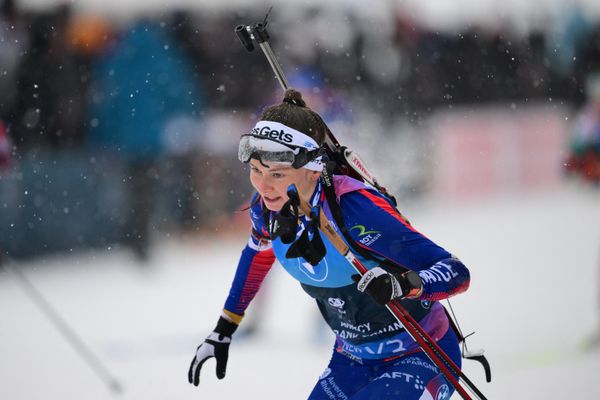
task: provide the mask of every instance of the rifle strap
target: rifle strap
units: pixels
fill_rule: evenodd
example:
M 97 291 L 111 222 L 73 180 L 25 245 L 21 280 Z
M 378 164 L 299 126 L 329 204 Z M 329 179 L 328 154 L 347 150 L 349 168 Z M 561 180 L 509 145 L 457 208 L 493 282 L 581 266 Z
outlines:
M 386 258 L 382 260 L 375 257 L 358 244 L 351 236 L 345 225 L 341 208 L 337 201 L 333 179 L 331 162 L 327 162 L 323 171 L 324 193 L 335 223 L 340 230 L 346 242 L 352 249 L 356 253 L 369 260 L 375 261 L 401 273 L 406 272 L 408 269 Z

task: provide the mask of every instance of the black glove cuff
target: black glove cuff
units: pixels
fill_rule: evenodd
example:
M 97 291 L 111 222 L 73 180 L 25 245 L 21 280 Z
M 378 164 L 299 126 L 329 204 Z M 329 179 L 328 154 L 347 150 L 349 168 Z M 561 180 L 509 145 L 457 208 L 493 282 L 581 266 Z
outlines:
M 231 337 L 238 327 L 238 325 L 230 321 L 229 321 L 223 317 L 220 317 L 217 324 L 216 328 L 213 331 L 217 333 L 224 336 Z
M 419 297 L 422 293 L 422 280 L 418 273 L 414 271 L 410 270 L 398 276 L 397 274 L 396 276 L 401 286 L 404 297 L 410 298 L 414 298 Z

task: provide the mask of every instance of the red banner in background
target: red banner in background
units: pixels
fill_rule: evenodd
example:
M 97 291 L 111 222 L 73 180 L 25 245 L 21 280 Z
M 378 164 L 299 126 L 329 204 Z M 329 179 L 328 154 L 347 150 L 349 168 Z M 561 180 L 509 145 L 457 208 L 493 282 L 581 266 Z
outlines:
M 568 124 L 567 117 L 571 112 L 566 108 L 552 108 L 537 106 L 526 106 L 513 110 L 499 107 L 474 110 L 458 110 L 437 114 L 429 121 L 434 140 L 433 147 L 434 151 L 431 194 L 457 200 L 552 186 L 560 183 L 561 173 L 561 163 L 564 158 L 566 141 L 568 136 Z

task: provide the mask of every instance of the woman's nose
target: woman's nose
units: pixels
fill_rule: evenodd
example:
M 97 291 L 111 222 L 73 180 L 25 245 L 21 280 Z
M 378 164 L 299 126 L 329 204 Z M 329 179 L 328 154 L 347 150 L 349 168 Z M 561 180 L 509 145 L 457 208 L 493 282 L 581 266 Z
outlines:
M 263 193 L 268 193 L 271 189 L 272 191 L 272 186 L 271 182 L 269 178 L 262 176 L 258 183 L 259 188 L 258 186 L 259 191 Z

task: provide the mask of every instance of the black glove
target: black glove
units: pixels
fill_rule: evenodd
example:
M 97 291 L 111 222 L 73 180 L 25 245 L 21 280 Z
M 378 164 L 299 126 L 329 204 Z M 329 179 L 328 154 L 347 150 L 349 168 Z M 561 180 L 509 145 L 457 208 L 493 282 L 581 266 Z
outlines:
M 358 274 L 352 276 L 352 278 L 357 284 L 357 289 L 361 292 L 367 292 L 379 304 L 384 305 L 393 299 L 411 298 L 415 298 L 420 296 L 422 292 L 422 282 L 420 276 L 414 271 L 408 271 L 400 275 L 395 275 L 387 271 L 380 267 L 375 267 L 365 273 L 362 277 Z
M 196 350 L 196 354 L 191 363 L 188 374 L 188 382 L 198 387 L 201 368 L 205 361 L 212 357 L 216 357 L 216 374 L 218 379 L 224 379 L 228 357 L 228 352 L 232 336 L 238 325 L 222 317 L 220 317 L 215 329 Z

